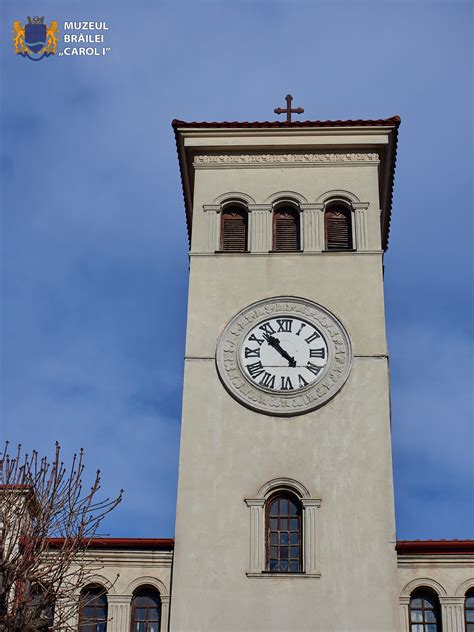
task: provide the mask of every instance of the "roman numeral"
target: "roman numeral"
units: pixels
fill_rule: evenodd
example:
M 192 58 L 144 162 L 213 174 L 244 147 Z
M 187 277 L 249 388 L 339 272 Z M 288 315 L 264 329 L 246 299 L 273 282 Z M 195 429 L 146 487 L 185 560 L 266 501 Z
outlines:
M 281 377 L 281 390 L 293 390 L 294 387 L 293 386 L 290 377 Z
M 312 357 L 324 359 L 325 357 L 325 348 L 321 348 L 319 349 L 310 349 L 310 357 Z
M 275 333 L 275 331 L 271 325 L 270 323 L 263 323 L 259 328 L 269 335 L 271 335 Z
M 257 338 L 255 335 L 256 334 L 252 334 L 249 338 L 248 340 L 250 341 L 257 342 L 260 346 L 264 343 L 264 339 Z
M 247 347 L 245 347 L 245 358 L 252 357 L 260 357 L 260 348 L 251 349 Z
M 293 320 L 289 319 L 277 319 L 277 324 L 278 322 L 279 327 L 277 331 L 280 332 L 291 332 L 292 328 Z
M 275 381 L 275 375 L 273 375 L 265 371 L 264 375 L 259 383 L 261 385 L 271 389 L 274 389 Z
M 321 370 L 323 368 L 315 365 L 310 362 L 309 361 L 305 367 L 315 375 L 318 375 Z
M 300 388 L 307 385 L 308 383 L 299 373 L 298 378 L 299 384 L 299 388 Z
M 250 374 L 252 378 L 255 378 L 265 371 L 262 364 L 260 360 L 257 362 L 253 363 L 246 366 L 246 367 Z
M 302 323 L 300 327 L 300 328 L 296 334 L 298 336 L 299 336 L 302 330 L 306 325 L 305 323 Z
M 315 331 L 314 333 L 304 340 L 309 344 L 315 340 L 315 339 L 320 338 L 320 335 Z

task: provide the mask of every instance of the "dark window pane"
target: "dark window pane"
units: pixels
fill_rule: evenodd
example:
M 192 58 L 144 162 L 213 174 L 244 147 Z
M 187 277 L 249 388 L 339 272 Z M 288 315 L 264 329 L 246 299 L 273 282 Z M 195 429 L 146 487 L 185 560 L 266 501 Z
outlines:
M 422 602 L 421 598 L 415 598 L 411 600 L 411 607 L 416 608 L 421 608 L 422 604 Z
M 474 609 L 472 610 L 466 610 L 466 621 L 469 622 L 473 622 L 474 624 Z
M 294 561 L 290 561 L 290 572 L 298 572 L 299 570 L 299 563 L 300 562 L 292 560 Z
M 269 501 L 266 508 L 267 514 L 267 539 L 266 543 L 268 570 L 278 572 L 289 572 L 290 568 L 289 561 L 293 562 L 292 567 L 297 573 L 301 567 L 301 557 L 302 553 L 300 544 L 301 540 L 301 507 L 297 499 L 290 493 L 282 492 Z M 279 559 L 278 568 L 271 563 Z M 292 525 L 291 533 L 289 532 L 290 520 Z M 290 541 L 292 545 L 291 549 L 291 556 L 289 547 Z M 292 519 L 288 518 L 291 511 Z
M 423 622 L 423 615 L 421 610 L 411 610 L 411 622 Z
M 297 515 L 298 511 L 298 508 L 296 504 L 293 500 L 289 500 L 289 514 L 290 516 L 294 516 Z
M 425 632 L 437 632 L 437 625 L 435 624 L 427 624 L 429 625 L 425 626 Z
M 466 608 L 474 608 L 474 595 L 468 595 L 466 598 Z
M 269 567 L 270 571 L 276 571 L 278 566 L 278 562 L 275 560 L 270 560 L 270 562 Z
M 276 516 L 279 514 L 278 505 L 279 505 L 278 501 L 275 501 L 271 504 L 270 509 L 270 516 Z
M 467 626 L 467 632 L 474 632 L 474 623 L 469 623 Z
M 426 610 L 425 613 L 425 621 L 429 623 L 436 623 L 436 619 L 434 611 L 430 610 Z

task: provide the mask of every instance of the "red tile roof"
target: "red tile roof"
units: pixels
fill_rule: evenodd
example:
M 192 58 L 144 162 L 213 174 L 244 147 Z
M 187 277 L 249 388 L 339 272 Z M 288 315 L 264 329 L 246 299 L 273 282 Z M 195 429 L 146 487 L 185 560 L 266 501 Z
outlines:
M 371 126 L 399 126 L 401 121 L 399 115 L 384 119 L 331 120 L 321 121 L 293 121 L 289 123 L 282 121 L 267 121 L 241 122 L 237 121 L 219 122 L 186 122 L 175 118 L 172 122 L 173 129 L 186 127 L 187 128 L 282 128 L 321 127 L 348 127 Z
M 172 550 L 174 547 L 174 538 L 115 538 L 107 537 L 99 538 L 99 537 L 84 541 L 88 548 L 94 549 L 98 548 L 107 549 L 134 549 L 132 550 L 142 549 L 151 550 L 149 549 Z M 60 547 L 64 542 L 65 538 L 50 538 L 49 542 L 52 547 Z
M 396 549 L 399 556 L 404 555 L 453 555 L 474 554 L 474 540 L 458 540 L 403 540 L 397 541 Z

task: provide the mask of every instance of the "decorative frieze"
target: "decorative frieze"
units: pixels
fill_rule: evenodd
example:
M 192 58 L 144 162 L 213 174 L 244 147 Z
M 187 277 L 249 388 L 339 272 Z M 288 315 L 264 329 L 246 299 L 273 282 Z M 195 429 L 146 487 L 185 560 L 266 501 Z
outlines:
M 318 152 L 316 153 L 276 153 L 262 154 L 258 153 L 246 154 L 229 153 L 223 154 L 199 154 L 194 157 L 193 166 L 197 169 L 201 168 L 238 167 L 259 167 L 279 166 L 283 165 L 288 166 L 323 165 L 372 164 L 379 164 L 379 153 L 371 152 L 358 153 L 352 152 Z

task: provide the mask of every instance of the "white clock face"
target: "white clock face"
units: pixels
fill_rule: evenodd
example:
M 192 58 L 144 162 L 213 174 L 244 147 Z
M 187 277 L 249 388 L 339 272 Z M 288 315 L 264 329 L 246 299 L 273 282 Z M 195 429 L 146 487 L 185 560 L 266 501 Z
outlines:
M 320 379 L 328 362 L 328 346 L 322 333 L 312 324 L 298 317 L 283 315 L 269 318 L 252 328 L 242 341 L 240 352 L 240 363 L 246 377 L 259 388 L 275 391 L 295 391 L 307 387 Z
M 307 413 L 325 404 L 337 394 L 347 380 L 352 365 L 352 355 L 350 339 L 342 324 L 334 315 L 322 306 L 307 299 L 289 296 L 280 296 L 262 300 L 245 307 L 230 320 L 224 328 L 219 338 L 216 349 L 216 367 L 223 385 L 234 398 L 248 408 L 267 415 L 287 417 Z

